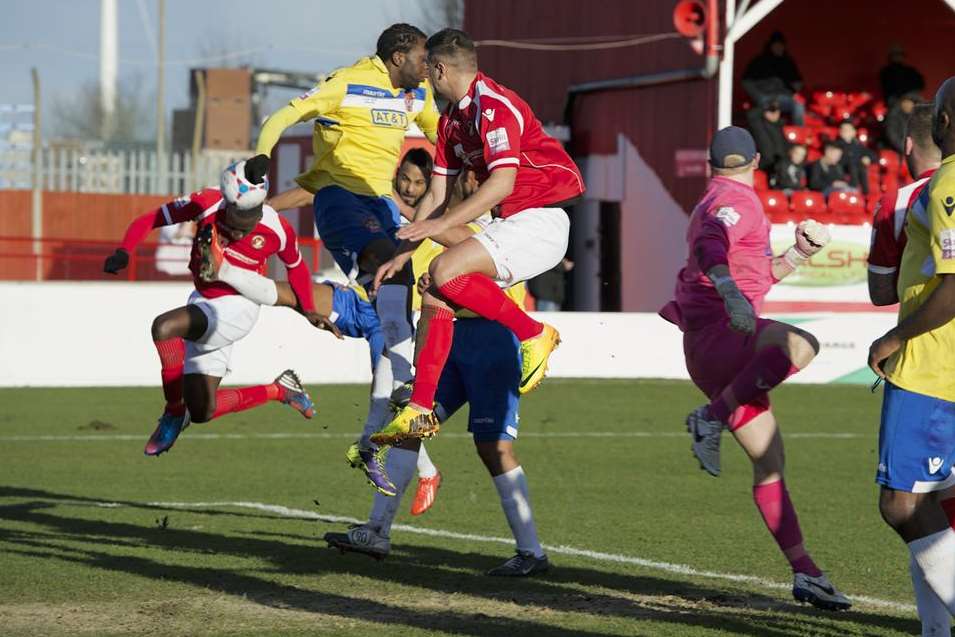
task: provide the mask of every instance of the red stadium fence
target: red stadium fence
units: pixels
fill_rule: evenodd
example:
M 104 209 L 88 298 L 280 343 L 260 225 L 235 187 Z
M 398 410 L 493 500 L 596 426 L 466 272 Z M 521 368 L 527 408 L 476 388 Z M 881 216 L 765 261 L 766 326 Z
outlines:
M 69 238 L 51 238 L 37 239 L 21 236 L 0 236 L 0 280 L 43 281 L 113 281 L 117 280 L 134 281 L 188 281 L 191 275 L 170 275 L 160 267 L 160 263 L 187 265 L 188 259 L 185 253 L 179 258 L 157 257 L 157 248 L 176 244 L 143 243 L 131 254 L 129 266 L 117 276 L 103 273 L 103 264 L 106 257 L 114 252 L 120 240 L 96 240 Z M 318 238 L 299 238 L 300 247 L 313 272 L 319 271 L 322 243 Z

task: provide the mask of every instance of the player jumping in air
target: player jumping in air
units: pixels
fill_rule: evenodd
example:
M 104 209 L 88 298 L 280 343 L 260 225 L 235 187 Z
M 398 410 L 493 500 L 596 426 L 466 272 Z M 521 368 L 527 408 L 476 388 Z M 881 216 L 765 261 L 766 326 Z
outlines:
M 245 173 L 245 162 L 236 162 L 223 171 L 220 189 L 208 188 L 166 204 L 137 218 L 130 224 L 121 246 L 105 260 L 104 271 L 115 274 L 128 265 L 129 254 L 154 228 L 194 220 L 199 227 L 190 262 L 196 288 L 186 305 L 159 315 L 152 324 L 152 337 L 161 362 L 161 377 L 167 406 L 145 448 L 146 455 L 158 455 L 168 450 L 189 422 L 206 422 L 224 415 L 249 409 L 273 400 L 288 404 L 308 418 L 314 414 L 313 402 L 292 370 L 286 370 L 270 384 L 236 389 L 219 389 L 219 384 L 227 372 L 233 344 L 251 331 L 258 319 L 259 305 L 240 295 L 230 286 L 220 281 L 211 281 L 210 273 L 203 271 L 203 254 L 218 234 L 227 242 L 224 253 L 232 268 L 256 271 L 264 267 L 269 256 L 277 254 L 287 267 L 289 283 L 306 317 L 314 325 L 328 328 L 327 319 L 315 312 L 309 271 L 298 248 L 296 235 L 290 225 L 263 202 L 268 188 L 267 180 L 250 180 Z
M 811 220 L 796 225 L 795 244 L 780 257 L 773 257 L 769 245 L 770 226 L 752 184 L 759 157 L 749 131 L 730 126 L 717 132 L 710 143 L 710 161 L 715 174 L 692 214 L 687 234 L 689 253 L 687 263 L 678 275 L 675 297 L 660 314 L 681 328 L 687 368 L 693 381 L 712 401 L 692 412 L 685 422 L 693 440 L 692 449 L 702 468 L 715 477 L 720 473 L 720 439 L 723 428 L 728 428 L 754 464 L 753 497 L 763 519 L 794 571 L 793 597 L 827 609 L 849 609 L 850 601 L 834 588 L 806 551 L 794 506 L 791 501 L 783 477 L 783 441 L 769 403 L 768 392 L 811 362 L 820 348 L 815 337 L 795 327 L 757 316 L 769 287 L 804 264 L 830 240 L 826 227 Z
M 264 175 L 272 149 L 285 129 L 300 121 L 315 120 L 313 140 L 315 161 L 310 171 L 296 179 L 300 186 L 314 195 L 313 202 L 317 232 L 348 279 L 368 282 L 379 266 L 393 256 L 397 242 L 395 236 L 399 221 L 398 207 L 392 198 L 394 177 L 407 130 L 413 122 L 434 142 L 438 116 L 430 86 L 423 81 L 426 75 L 424 33 L 409 24 L 394 24 L 378 37 L 376 54 L 330 74 L 322 83 L 270 116 L 262 128 L 252 162 Z M 385 336 L 387 353 L 396 387 L 406 382 L 412 377 L 413 344 L 408 305 L 412 276 L 409 269 L 399 271 L 377 292 L 374 302 Z M 383 423 L 389 417 L 386 410 L 376 415 Z
M 396 233 L 403 241 L 396 256 L 377 271 L 376 285 L 403 269 L 417 245 L 424 240 L 473 221 L 490 209 L 496 218 L 484 231 L 453 246 L 430 264 L 432 288 L 424 295 L 422 317 L 429 324 L 417 362 L 414 389 L 410 404 L 399 412 L 389 425 L 371 437 L 373 442 L 384 444 L 433 435 L 439 426 L 432 409 L 439 379 L 453 341 L 453 308 L 464 307 L 511 330 L 521 342 L 523 365 L 520 390 L 523 394 L 537 386 L 545 374 L 548 357 L 560 340 L 555 329 L 531 318 L 500 289 L 499 285 L 509 286 L 531 278 L 555 266 L 566 253 L 570 221 L 561 206 L 579 197 L 585 189 L 579 170 L 557 141 L 547 136 L 528 105 L 518 95 L 478 71 L 475 44 L 461 31 L 445 28 L 427 40 L 429 78 L 436 91 L 451 101 L 439 124 L 432 186 L 417 208 L 415 221 Z M 473 168 L 481 185 L 472 197 L 448 209 L 448 178 L 458 174 L 462 167 Z
M 942 163 L 908 210 L 905 230 L 907 239 L 898 276 L 899 324 L 870 345 L 869 364 L 873 371 L 886 381 L 882 409 L 876 482 L 881 485 L 879 507 L 883 518 L 906 543 L 910 553 L 910 570 L 924 635 L 949 636 L 951 620 L 955 615 L 955 486 L 955 77 L 951 77 L 940 86 L 933 105 L 932 138 L 941 151 Z
M 521 371 L 519 344 L 513 334 L 498 323 L 484 319 L 458 317 L 456 323 L 451 351 L 437 388 L 435 409 L 438 419 L 444 422 L 465 405 L 469 405 L 468 430 L 472 433 L 476 451 L 488 470 L 500 497 L 501 505 L 516 542 L 516 554 L 503 564 L 487 572 L 494 576 L 527 576 L 545 573 L 549 568 L 549 561 L 539 542 L 530 502 L 526 476 L 512 449 L 518 434 L 519 387 Z M 390 532 L 402 494 L 414 471 L 416 450 L 420 440 L 407 440 L 400 446 L 390 448 L 387 458 L 388 471 L 397 486 L 398 497 L 388 498 L 376 493 L 368 522 L 351 528 L 345 533 L 327 533 L 324 538 L 329 544 L 342 550 L 363 553 L 381 559 L 390 553 Z M 524 285 L 509 288 L 507 293 L 517 303 L 523 303 Z M 410 392 L 399 390 L 395 395 L 399 405 L 410 398 Z

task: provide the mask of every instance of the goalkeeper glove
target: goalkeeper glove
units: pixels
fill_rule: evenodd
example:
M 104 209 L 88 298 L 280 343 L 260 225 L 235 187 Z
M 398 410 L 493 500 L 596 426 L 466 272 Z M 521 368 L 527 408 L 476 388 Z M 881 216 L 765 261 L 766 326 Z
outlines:
M 723 299 L 725 308 L 730 320 L 730 327 L 735 330 L 747 334 L 751 334 L 755 332 L 757 317 L 751 304 L 741 292 L 732 278 L 728 276 L 716 277 L 711 279 L 717 291 Z
M 804 264 L 814 255 L 824 248 L 830 242 L 830 234 L 827 226 L 810 219 L 800 222 L 795 228 L 795 244 L 784 253 L 783 258 L 794 270 Z
M 114 253 L 106 258 L 103 269 L 105 273 L 116 274 L 121 270 L 127 267 L 129 260 L 129 255 L 126 250 L 118 247 Z

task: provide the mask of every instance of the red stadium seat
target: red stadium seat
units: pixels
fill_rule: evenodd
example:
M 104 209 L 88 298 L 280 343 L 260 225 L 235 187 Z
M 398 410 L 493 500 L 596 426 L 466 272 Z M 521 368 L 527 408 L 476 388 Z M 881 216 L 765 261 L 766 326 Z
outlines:
M 872 103 L 869 108 L 869 111 L 874 119 L 879 122 L 883 122 L 887 114 L 888 109 L 883 101 L 879 100 L 879 101 Z
M 822 155 L 821 151 L 818 147 L 812 146 L 808 148 L 806 162 L 807 164 L 812 163 L 818 160 Z
M 881 192 L 881 170 L 878 163 L 871 163 L 867 168 L 867 183 L 869 192 Z
M 870 135 L 868 129 L 859 127 L 857 130 L 857 137 L 860 142 L 864 145 L 868 145 L 870 139 Z
M 914 180 L 913 179 L 910 173 L 907 162 L 901 159 L 900 160 L 900 169 L 899 173 L 900 181 L 903 185 L 910 183 Z
M 870 188 L 870 192 L 866 199 L 866 211 L 870 216 L 874 214 L 877 206 L 882 195 L 878 188 L 874 189 Z
M 822 193 L 813 191 L 798 191 L 793 194 L 792 199 L 792 210 L 799 220 L 811 217 L 818 217 L 827 213 L 828 211 L 824 195 Z
M 882 192 L 897 190 L 900 186 L 898 174 L 897 172 L 887 172 L 882 177 Z
M 777 190 L 764 190 L 757 193 L 763 205 L 765 211 L 770 220 L 774 223 L 784 223 L 789 220 L 790 216 L 789 211 L 789 203 L 785 193 Z
M 803 126 L 787 125 L 783 127 L 784 136 L 790 144 L 810 145 L 813 137 L 812 131 L 809 127 Z
M 879 151 L 879 164 L 885 173 L 891 173 L 897 176 L 900 170 L 900 159 L 899 155 L 896 151 L 888 149 L 883 149 Z
M 835 223 L 839 223 L 849 225 L 855 225 L 863 222 L 866 218 L 865 209 L 865 203 L 861 194 L 852 192 L 835 192 L 829 195 L 828 204 L 829 210 L 831 215 L 830 219 Z
M 853 108 L 857 109 L 870 101 L 873 97 L 870 93 L 862 91 L 864 92 L 853 92 L 847 94 L 847 101 Z
M 764 171 L 758 169 L 754 171 L 754 189 L 758 191 L 764 191 L 769 189 L 768 176 Z

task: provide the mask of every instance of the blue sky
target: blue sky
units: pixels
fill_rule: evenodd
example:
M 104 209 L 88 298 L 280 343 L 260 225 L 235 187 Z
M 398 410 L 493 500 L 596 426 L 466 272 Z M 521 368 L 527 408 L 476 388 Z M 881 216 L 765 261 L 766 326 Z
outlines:
M 191 67 L 220 65 L 215 61 L 202 62 L 201 58 L 237 51 L 251 51 L 236 60 L 265 68 L 322 72 L 350 63 L 373 50 L 378 35 L 385 26 L 398 21 L 412 22 L 427 31 L 438 28 L 441 0 L 166 0 L 166 112 L 188 106 L 188 71 Z M 32 103 L 31 67 L 37 67 L 43 87 L 43 107 L 48 117 L 53 99 L 67 100 L 78 92 L 84 83 L 99 80 L 100 0 L 19 0 L 5 3 L 0 28 L 0 104 Z M 157 0 L 118 0 L 119 52 L 119 82 L 139 78 L 144 93 L 154 97 L 156 82 L 155 52 L 148 33 L 157 34 Z M 280 104 L 296 93 L 274 89 L 270 91 L 269 106 Z

